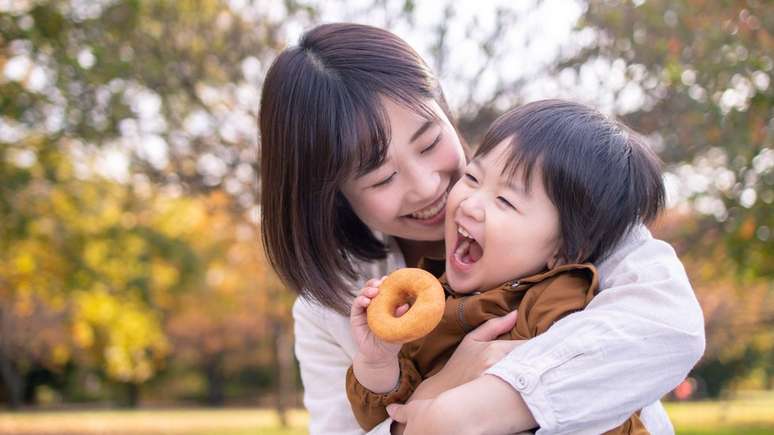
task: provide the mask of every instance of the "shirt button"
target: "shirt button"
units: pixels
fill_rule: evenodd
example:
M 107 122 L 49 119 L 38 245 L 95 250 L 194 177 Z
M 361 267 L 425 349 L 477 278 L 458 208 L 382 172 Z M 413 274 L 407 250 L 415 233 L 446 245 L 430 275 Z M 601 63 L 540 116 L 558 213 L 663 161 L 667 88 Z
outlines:
M 516 385 L 517 389 L 522 390 L 528 387 L 528 382 L 525 376 L 521 375 L 516 379 Z

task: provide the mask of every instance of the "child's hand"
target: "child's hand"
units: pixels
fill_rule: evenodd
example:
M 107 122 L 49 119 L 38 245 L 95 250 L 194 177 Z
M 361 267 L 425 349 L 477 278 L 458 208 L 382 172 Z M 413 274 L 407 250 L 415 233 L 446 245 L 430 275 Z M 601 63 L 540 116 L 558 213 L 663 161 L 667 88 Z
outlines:
M 385 277 L 369 280 L 361 291 L 360 295 L 356 297 L 352 304 L 350 318 L 353 335 L 361 357 L 364 363 L 377 364 L 386 362 L 397 356 L 402 345 L 386 342 L 374 335 L 368 326 L 366 310 L 372 299 L 378 294 L 379 290 L 378 286 L 382 283 Z M 409 304 L 405 304 L 396 310 L 396 317 L 402 316 L 409 308 Z

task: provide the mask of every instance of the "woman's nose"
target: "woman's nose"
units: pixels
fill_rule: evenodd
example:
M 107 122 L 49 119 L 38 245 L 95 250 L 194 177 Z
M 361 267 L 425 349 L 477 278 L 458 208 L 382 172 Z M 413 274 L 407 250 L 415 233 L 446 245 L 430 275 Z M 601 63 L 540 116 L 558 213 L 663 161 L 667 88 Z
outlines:
M 438 172 L 421 165 L 413 165 L 409 170 L 409 181 L 411 184 L 410 192 L 413 200 L 419 202 L 423 202 L 436 199 L 435 197 L 439 192 L 440 176 Z
M 483 222 L 485 218 L 485 210 L 480 200 L 476 194 L 472 194 L 463 200 L 460 204 L 460 209 L 463 214 L 464 215 L 474 220 L 479 222 Z

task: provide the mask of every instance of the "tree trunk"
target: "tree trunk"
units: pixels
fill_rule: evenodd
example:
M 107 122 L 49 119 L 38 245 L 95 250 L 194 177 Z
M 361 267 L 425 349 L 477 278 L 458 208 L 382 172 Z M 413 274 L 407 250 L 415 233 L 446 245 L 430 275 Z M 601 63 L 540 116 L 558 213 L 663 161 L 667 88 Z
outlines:
M 21 407 L 23 403 L 24 383 L 24 379 L 17 369 L 16 364 L 10 358 L 6 356 L 5 347 L 5 340 L 2 334 L 12 330 L 12 326 L 7 324 L 6 317 L 2 307 L 0 307 L 0 378 L 7 392 L 10 409 L 17 409 Z
M 222 406 L 225 400 L 224 387 L 225 380 L 223 374 L 222 365 L 223 359 L 222 355 L 218 354 L 212 358 L 207 360 L 205 364 L 205 374 L 207 379 L 208 389 L 206 403 L 211 406 Z
M 1 378 L 9 399 L 9 407 L 12 409 L 19 409 L 23 403 L 24 381 L 16 369 L 15 364 L 10 359 L 6 358 L 5 354 L 0 346 L 0 372 L 2 376 Z
M 125 399 L 124 406 L 131 408 L 137 408 L 139 404 L 140 398 L 140 384 L 133 382 L 129 382 L 125 384 Z

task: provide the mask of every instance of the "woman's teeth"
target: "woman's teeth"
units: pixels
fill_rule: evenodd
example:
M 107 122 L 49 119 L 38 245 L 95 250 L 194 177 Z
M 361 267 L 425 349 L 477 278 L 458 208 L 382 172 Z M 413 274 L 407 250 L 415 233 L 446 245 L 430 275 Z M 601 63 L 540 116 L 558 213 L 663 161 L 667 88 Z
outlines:
M 447 193 L 444 193 L 441 199 L 431 206 L 422 210 L 413 213 L 409 215 L 410 217 L 423 220 L 428 219 L 435 216 L 445 207 L 447 199 Z
M 467 230 L 460 226 L 458 226 L 458 233 L 462 235 L 463 237 L 471 239 L 473 238 L 468 232 Z

